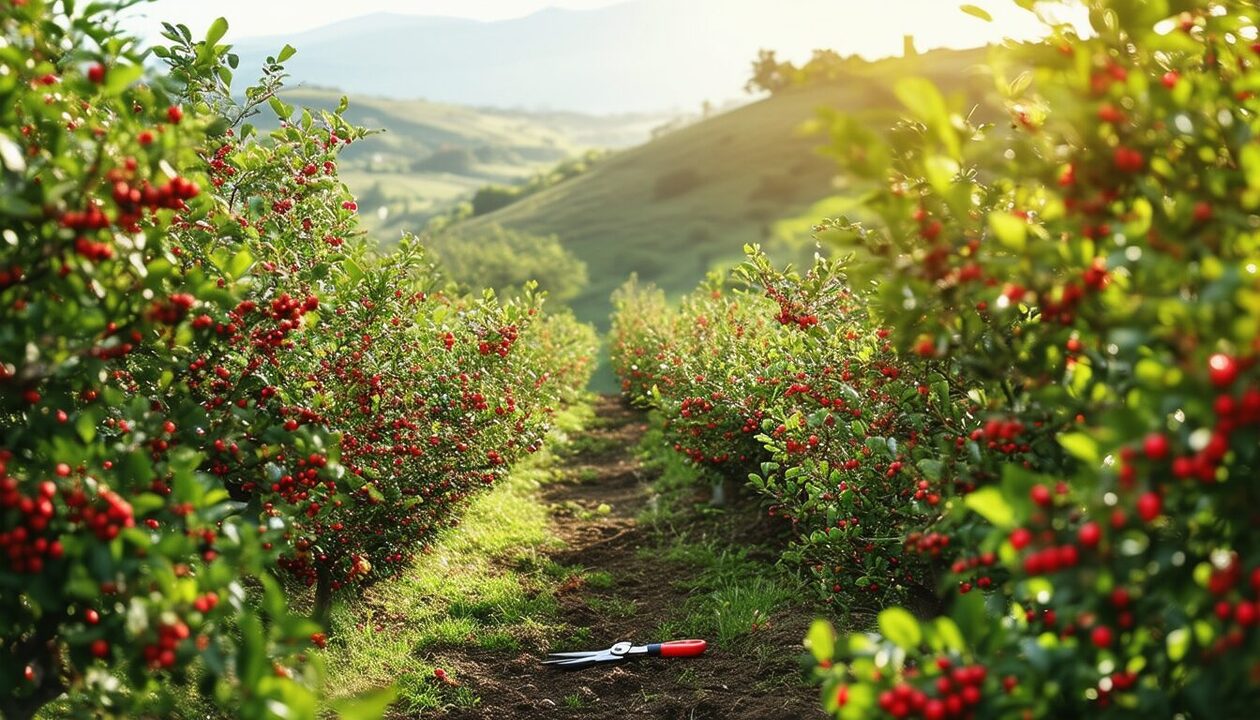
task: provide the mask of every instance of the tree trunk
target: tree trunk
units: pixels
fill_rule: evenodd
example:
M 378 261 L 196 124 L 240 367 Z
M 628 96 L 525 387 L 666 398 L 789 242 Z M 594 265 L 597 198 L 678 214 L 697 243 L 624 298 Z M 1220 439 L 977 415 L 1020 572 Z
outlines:
M 726 506 L 728 496 L 725 477 L 715 481 L 712 485 L 712 492 L 709 504 L 714 507 L 722 507 Z
M 325 565 L 321 564 L 317 566 L 317 580 L 312 619 L 326 628 L 332 606 L 332 580 L 330 572 Z
M 32 720 L 37 712 L 47 704 L 58 698 L 64 693 L 65 689 L 59 678 L 45 678 L 45 682 L 40 685 L 32 695 L 16 700 L 11 700 L 0 715 L 5 720 Z
M 14 671 L 29 666 L 36 669 L 35 681 L 39 683 L 30 696 L 17 699 L 10 698 L 7 705 L 0 708 L 0 718 L 7 720 L 31 720 L 39 710 L 62 695 L 67 690 L 62 681 L 59 649 L 54 638 L 57 627 L 54 614 L 49 614 L 40 620 L 33 635 L 16 647 L 10 647 L 4 654 L 14 667 Z

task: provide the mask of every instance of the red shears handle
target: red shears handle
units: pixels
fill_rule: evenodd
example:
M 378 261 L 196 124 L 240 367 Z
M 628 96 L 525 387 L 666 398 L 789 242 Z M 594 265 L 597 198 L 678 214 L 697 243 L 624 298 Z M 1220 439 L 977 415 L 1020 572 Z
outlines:
M 706 641 L 697 639 L 673 641 L 663 643 L 649 644 L 647 654 L 651 656 L 667 657 L 694 657 L 703 654 L 707 647 Z

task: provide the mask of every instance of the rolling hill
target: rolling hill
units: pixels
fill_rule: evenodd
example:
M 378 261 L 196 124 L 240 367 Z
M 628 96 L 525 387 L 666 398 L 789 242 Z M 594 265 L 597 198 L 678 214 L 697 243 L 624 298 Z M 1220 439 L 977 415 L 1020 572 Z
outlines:
M 571 303 L 580 318 L 604 327 L 610 310 L 609 296 L 632 272 L 674 294 L 690 291 L 709 269 L 740 259 L 743 244 L 771 240 L 779 220 L 802 215 L 817 203 L 826 202 L 808 215 L 839 214 L 844 204 L 843 178 L 836 178 L 835 162 L 816 151 L 824 139 L 802 133 L 800 128 L 826 106 L 890 119 L 899 105 L 892 93 L 893 79 L 908 72 L 928 76 L 949 87 L 959 88 L 984 51 L 937 51 L 909 59 L 892 59 L 866 65 L 835 83 L 794 88 L 659 137 L 646 144 L 615 154 L 584 174 L 494 212 L 455 226 L 470 234 L 492 223 L 541 235 L 557 234 L 565 246 L 588 265 L 591 285 Z
M 346 116 L 351 122 L 380 132 L 348 148 L 342 156 L 342 176 L 359 199 L 368 227 L 378 227 L 391 217 L 405 216 L 411 221 L 408 229 L 421 230 L 425 219 L 488 183 L 516 183 L 590 148 L 619 148 L 643 142 L 663 117 L 651 115 L 592 116 L 579 113 L 530 113 L 489 108 L 475 108 L 418 100 L 396 100 L 366 96 L 351 96 Z M 282 97 L 291 104 L 318 109 L 335 109 L 343 92 L 315 87 L 300 87 L 285 91 Z

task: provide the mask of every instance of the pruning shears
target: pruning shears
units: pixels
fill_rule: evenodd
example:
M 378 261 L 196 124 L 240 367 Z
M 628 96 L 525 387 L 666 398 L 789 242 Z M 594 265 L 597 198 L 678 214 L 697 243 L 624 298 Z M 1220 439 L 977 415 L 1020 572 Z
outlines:
M 564 669 L 580 669 L 608 663 L 616 663 L 631 659 L 646 657 L 695 657 L 704 653 L 707 647 L 706 640 L 690 639 L 643 645 L 634 645 L 628 641 L 618 642 L 608 649 L 597 651 L 551 653 L 542 664 Z

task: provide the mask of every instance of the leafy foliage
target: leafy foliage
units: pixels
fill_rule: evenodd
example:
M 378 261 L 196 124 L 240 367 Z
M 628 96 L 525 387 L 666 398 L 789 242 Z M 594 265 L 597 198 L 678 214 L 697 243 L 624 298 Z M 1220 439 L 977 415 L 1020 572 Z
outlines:
M 860 145 L 872 193 L 863 223 L 841 218 L 818 226 L 818 239 L 855 253 L 846 270 L 886 337 L 891 367 L 924 397 L 888 395 L 898 471 L 921 477 L 895 509 L 917 508 L 920 518 L 888 525 L 894 542 L 930 552 L 922 566 L 948 614 L 925 621 L 898 607 L 879 613 L 879 633 L 839 638 L 824 624 L 810 633 L 826 708 L 839 717 L 1242 717 L 1256 704 L 1260 570 L 1254 512 L 1260 443 L 1260 308 L 1255 235 L 1257 31 L 1252 3 L 1088 1 L 1093 34 L 1083 39 L 1069 26 L 1051 26 L 1045 42 L 997 51 L 993 65 L 1010 121 L 996 126 L 946 99 L 929 81 L 906 79 L 895 90 L 910 116 L 882 139 L 839 116 L 832 133 L 837 158 Z M 809 496 L 810 463 L 776 461 L 752 481 L 764 489 Z M 888 486 L 869 476 L 846 488 L 828 487 L 833 496 L 879 494 Z M 861 528 L 887 520 L 887 510 L 864 505 L 853 515 Z M 717 355 L 758 354 L 733 337 Z M 792 360 L 803 365 L 823 350 L 799 344 Z M 842 567 L 853 541 L 824 552 Z M 789 415 L 783 436 L 801 443 Z M 674 401 L 657 383 L 665 410 Z M 838 316 L 817 312 L 821 327 Z
M 427 292 L 436 277 L 412 244 L 387 257 L 374 257 L 359 237 L 355 203 L 336 176 L 337 153 L 366 134 L 333 112 L 298 111 L 275 98 L 291 48 L 269 60 L 262 80 L 234 99 L 230 90 L 236 59 L 221 41 L 227 24 L 220 20 L 198 41 L 183 26 L 167 26 L 166 75 L 146 74 L 140 48 L 111 21 L 124 2 L 75 6 L 31 0 L 6 5 L 0 19 L 0 159 L 4 164 L 0 265 L 0 692 L 7 717 L 27 717 L 59 695 L 74 713 L 171 715 L 190 690 L 242 717 L 316 716 L 321 663 L 308 650 L 325 642 L 321 624 L 291 613 L 278 570 L 319 583 L 323 605 L 334 589 L 386 577 L 456 517 L 462 501 L 540 443 L 552 410 L 585 382 L 592 336 L 566 316 L 544 319 L 532 294 L 512 303 Z M 269 107 L 282 121 L 277 131 L 261 137 L 245 120 Z
M 561 302 L 571 300 L 584 290 L 588 282 L 587 266 L 565 248 L 556 235 L 539 236 L 494 224 L 465 231 L 457 226 L 435 234 L 428 240 L 428 245 L 445 274 L 462 287 L 487 287 L 506 297 L 517 295 L 526 283 L 533 281 L 551 297 Z

